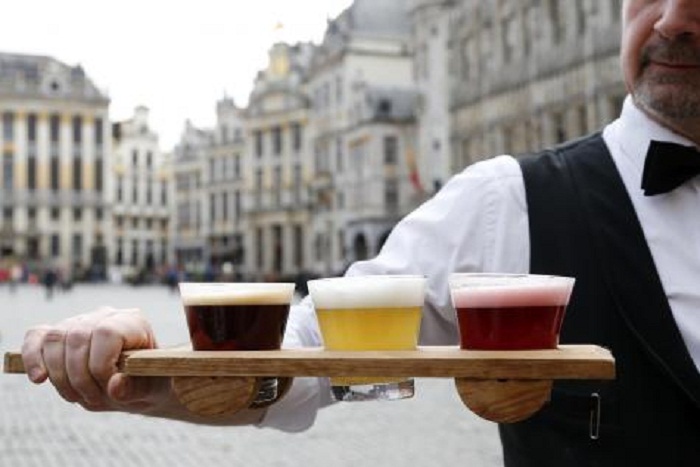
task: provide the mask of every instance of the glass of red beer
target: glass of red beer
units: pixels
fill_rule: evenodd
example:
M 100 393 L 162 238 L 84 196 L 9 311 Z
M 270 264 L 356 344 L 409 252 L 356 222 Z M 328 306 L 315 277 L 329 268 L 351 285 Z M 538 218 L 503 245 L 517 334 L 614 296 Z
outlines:
M 552 349 L 557 347 L 562 323 L 575 280 L 569 277 L 526 274 L 502 274 L 457 273 L 450 275 L 449 280 L 452 302 L 456 310 L 460 336 L 461 349 L 500 350 Z
M 186 315 L 187 323 L 193 350 L 243 350 L 247 351 L 280 349 L 294 292 L 294 283 L 180 283 L 179 288 Z M 253 404 L 260 404 L 275 400 L 277 396 L 277 378 L 265 376 L 262 380 L 262 386 Z

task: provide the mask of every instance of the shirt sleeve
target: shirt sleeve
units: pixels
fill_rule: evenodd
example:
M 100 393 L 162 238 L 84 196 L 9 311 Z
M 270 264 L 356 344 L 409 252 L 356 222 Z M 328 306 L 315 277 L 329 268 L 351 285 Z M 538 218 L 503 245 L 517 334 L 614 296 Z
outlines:
M 501 156 L 471 166 L 451 179 L 442 190 L 397 224 L 377 256 L 371 260 L 354 263 L 347 271 L 347 275 L 392 274 L 417 274 L 426 276 L 428 283 L 421 327 L 421 343 L 425 345 L 454 344 L 459 340 L 447 282 L 450 272 L 502 272 L 525 273 L 529 266 L 529 237 L 527 211 L 523 180 L 519 165 L 511 156 Z M 318 408 L 331 404 L 330 387 L 327 378 L 295 378 L 292 388 L 282 400 L 271 407 L 261 425 L 289 431 L 304 430 L 313 424 Z M 306 347 L 323 345 L 311 299 L 307 296 L 300 304 L 292 307 L 284 341 L 284 347 Z
M 512 156 L 501 156 L 472 165 L 454 177 L 433 197 L 397 224 L 376 258 L 353 264 L 348 271 L 347 275 L 390 274 L 419 274 L 427 277 L 426 301 L 421 326 L 421 344 L 426 345 L 447 345 L 458 343 L 458 333 L 448 285 L 448 275 L 454 272 L 497 272 L 526 273 L 529 268 L 529 232 L 525 191 L 520 166 Z

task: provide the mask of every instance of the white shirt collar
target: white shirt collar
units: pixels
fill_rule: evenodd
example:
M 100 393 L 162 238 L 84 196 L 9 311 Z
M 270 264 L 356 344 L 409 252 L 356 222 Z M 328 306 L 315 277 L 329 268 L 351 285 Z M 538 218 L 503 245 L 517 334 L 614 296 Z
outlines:
M 631 97 L 627 96 L 624 102 L 620 117 L 606 128 L 604 133 L 606 141 L 611 142 L 616 145 L 619 152 L 615 154 L 625 160 L 616 161 L 632 168 L 638 174 L 640 181 L 646 155 L 649 145 L 652 140 L 678 143 L 687 146 L 694 146 L 693 142 L 654 121 L 638 108 Z

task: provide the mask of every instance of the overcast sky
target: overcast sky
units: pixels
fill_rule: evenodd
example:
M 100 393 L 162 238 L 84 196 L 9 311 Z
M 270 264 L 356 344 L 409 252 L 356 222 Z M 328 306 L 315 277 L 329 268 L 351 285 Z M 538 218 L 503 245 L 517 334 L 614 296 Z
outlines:
M 320 42 L 328 19 L 334 17 L 351 4 L 352 0 L 169 0 L 123 0 L 116 2 L 85 0 L 15 0 L 3 2 L 0 32 L 0 51 L 52 56 L 70 65 L 81 64 L 90 78 L 111 97 L 110 113 L 113 120 L 130 118 L 136 105 L 149 106 L 151 124 L 160 135 L 162 149 L 169 150 L 178 140 L 186 118 L 190 118 L 197 126 L 209 126 L 214 124 L 216 101 L 226 93 L 242 106 L 246 104 L 257 71 L 266 66 L 268 49 L 276 40 Z M 284 26 L 281 30 L 275 27 L 279 22 Z

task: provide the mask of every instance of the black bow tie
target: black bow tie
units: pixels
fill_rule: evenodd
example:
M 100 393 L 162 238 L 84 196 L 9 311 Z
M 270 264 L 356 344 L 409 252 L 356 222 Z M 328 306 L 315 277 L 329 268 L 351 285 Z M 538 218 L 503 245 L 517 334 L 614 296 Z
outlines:
M 669 192 L 700 173 L 700 152 L 693 147 L 667 142 L 651 141 L 646 157 L 642 178 L 642 188 L 646 196 L 651 196 Z

